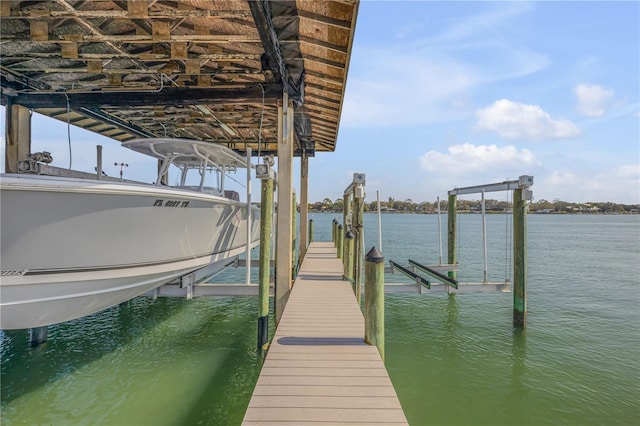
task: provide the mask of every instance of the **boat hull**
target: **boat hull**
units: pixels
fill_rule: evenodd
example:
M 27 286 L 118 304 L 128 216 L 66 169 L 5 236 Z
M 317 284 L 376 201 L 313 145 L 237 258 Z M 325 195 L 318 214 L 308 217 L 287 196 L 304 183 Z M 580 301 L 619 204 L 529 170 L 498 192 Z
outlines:
M 0 180 L 0 221 L 1 231 L 0 329 L 18 329 L 45 326 L 89 315 L 142 294 L 192 271 L 242 253 L 246 249 L 247 204 L 212 195 L 149 185 L 140 185 L 23 175 L 1 175 Z M 251 244 L 256 246 L 259 236 L 259 211 L 253 207 Z

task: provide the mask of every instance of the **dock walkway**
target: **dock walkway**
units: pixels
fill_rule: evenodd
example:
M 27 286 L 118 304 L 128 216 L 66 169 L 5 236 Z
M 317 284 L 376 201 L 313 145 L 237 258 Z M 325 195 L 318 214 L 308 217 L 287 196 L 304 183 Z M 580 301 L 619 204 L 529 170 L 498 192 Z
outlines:
M 364 319 L 349 283 L 342 280 L 342 264 L 332 243 L 314 242 L 309 247 L 267 355 L 243 421 L 243 425 L 293 424 L 298 425 L 349 424 L 408 425 L 407 421 L 390 379 L 376 347 L 364 344 Z

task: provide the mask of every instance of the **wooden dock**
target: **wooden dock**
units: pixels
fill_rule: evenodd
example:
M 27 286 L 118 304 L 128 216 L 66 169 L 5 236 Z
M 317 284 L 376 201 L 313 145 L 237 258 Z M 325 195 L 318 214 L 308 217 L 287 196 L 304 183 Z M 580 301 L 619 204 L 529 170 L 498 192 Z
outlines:
M 342 264 L 332 243 L 314 242 L 309 247 L 269 350 L 243 421 L 243 425 L 308 424 L 318 425 L 347 424 L 408 425 L 407 421 L 390 379 L 376 347 L 364 344 L 364 319 L 349 283 L 342 280 Z

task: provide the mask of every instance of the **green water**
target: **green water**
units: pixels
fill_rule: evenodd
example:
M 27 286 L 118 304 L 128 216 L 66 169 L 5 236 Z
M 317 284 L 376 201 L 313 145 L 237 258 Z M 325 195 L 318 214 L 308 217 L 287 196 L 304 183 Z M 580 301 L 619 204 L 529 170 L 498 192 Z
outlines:
M 530 215 L 529 220 L 528 324 L 525 333 L 511 327 L 512 294 L 413 295 L 386 295 L 386 365 L 411 425 L 526 425 L 635 425 L 640 423 L 640 216 L 554 216 Z M 28 348 L 26 331 L 1 333 L 1 424 L 108 425 L 216 424 L 233 425 L 240 424 L 260 369 L 261 357 L 255 353 L 257 300 L 246 298 L 158 299 L 140 298 L 90 317 L 49 328 L 49 340 L 38 348 Z M 403 263 L 409 258 L 430 263 L 438 263 L 437 216 L 428 215 L 383 215 L 383 252 L 387 258 Z M 462 215 L 458 278 L 464 282 L 479 282 L 483 276 L 480 215 Z M 508 217 L 491 214 L 488 218 L 489 280 L 502 282 L 509 273 Z M 330 239 L 330 223 L 335 215 L 314 214 L 316 240 Z M 377 243 L 376 215 L 365 215 L 367 248 Z M 244 272 L 240 270 L 221 276 L 220 280 L 242 279 Z M 397 275 L 386 275 L 387 282 L 407 281 Z

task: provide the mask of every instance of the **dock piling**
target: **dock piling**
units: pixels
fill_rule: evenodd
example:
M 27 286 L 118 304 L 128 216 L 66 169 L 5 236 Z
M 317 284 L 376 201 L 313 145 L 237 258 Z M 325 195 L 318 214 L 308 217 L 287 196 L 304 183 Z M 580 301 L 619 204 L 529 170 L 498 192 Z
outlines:
M 365 343 L 377 346 L 378 350 L 383 361 L 385 360 L 384 341 L 384 256 L 374 247 L 367 254 L 365 260 L 365 286 L 364 307 L 365 329 Z
M 309 219 L 309 244 L 314 241 L 314 223 L 313 219 Z
M 337 240 L 337 220 L 334 218 L 332 221 L 332 241 L 335 247 Z
M 355 234 L 356 238 L 355 245 L 354 267 L 355 271 L 354 275 L 355 285 L 355 290 L 357 302 L 361 303 L 362 275 L 362 266 L 364 246 L 364 188 L 361 186 L 357 186 L 354 191 L 354 205 L 353 209 Z
M 527 308 L 526 291 L 527 261 L 526 222 L 528 206 L 526 202 L 523 198 L 523 188 L 514 189 L 513 196 L 513 251 L 514 270 L 513 293 L 514 297 L 513 306 L 513 321 L 514 325 L 524 327 L 526 322 L 526 312 Z
M 448 195 L 448 244 L 447 248 L 448 254 L 448 265 L 455 265 L 457 262 L 456 236 L 457 236 L 456 222 L 457 216 L 457 195 Z M 456 271 L 449 271 L 448 276 L 455 280 L 456 278 Z
M 259 350 L 264 348 L 268 341 L 269 292 L 270 270 L 271 246 L 270 242 L 272 230 L 273 214 L 274 183 L 273 178 L 262 179 L 261 188 L 261 211 L 260 234 L 260 242 L 259 257 L 260 261 L 259 270 L 259 302 L 258 325 L 258 340 L 257 345 Z
M 337 250 L 337 258 L 341 259 L 343 256 L 343 227 L 340 223 L 337 228 L 337 242 L 336 246 Z
M 48 337 L 48 329 L 47 325 L 42 327 L 37 327 L 29 329 L 29 342 L 32 347 L 38 346 L 46 341 Z
M 355 287 L 353 278 L 354 252 L 354 235 L 351 230 L 347 230 L 344 237 L 344 251 L 343 255 L 344 279 L 350 281 L 352 285 L 355 294 Z

